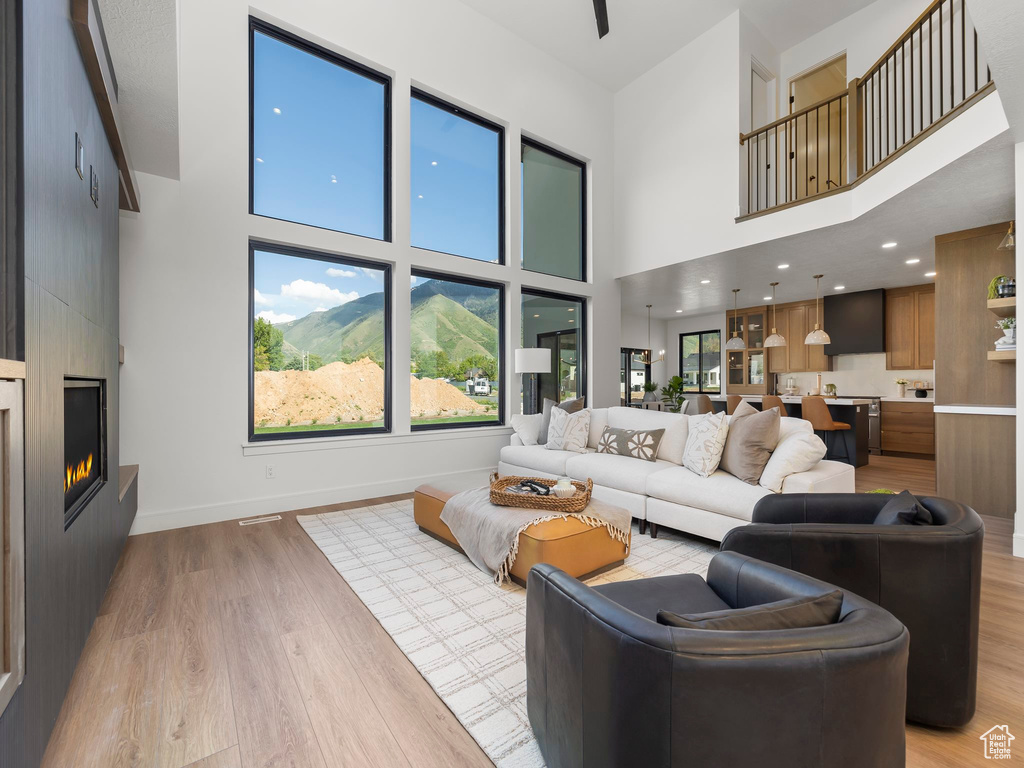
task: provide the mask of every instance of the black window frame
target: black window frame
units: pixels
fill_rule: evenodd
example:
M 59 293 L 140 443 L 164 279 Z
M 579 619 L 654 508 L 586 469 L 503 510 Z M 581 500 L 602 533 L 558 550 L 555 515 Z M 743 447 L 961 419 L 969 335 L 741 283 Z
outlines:
M 412 277 L 458 283 L 499 290 L 498 327 L 498 376 L 499 392 L 497 421 L 431 424 L 412 424 L 410 415 L 410 429 L 415 432 L 455 429 L 472 429 L 505 425 L 505 405 L 507 373 L 505 364 L 506 330 L 506 287 L 503 283 L 453 275 L 442 272 L 412 268 L 411 273 Z
M 580 278 L 569 278 L 525 267 L 525 245 L 521 243 L 520 268 L 524 271 L 579 282 L 588 282 L 588 275 L 587 264 L 588 260 L 587 235 L 588 226 L 587 205 L 587 162 L 586 162 L 525 136 L 521 136 L 521 145 L 547 153 L 569 163 L 577 166 L 581 169 L 580 184 L 581 206 L 581 229 Z M 519 216 L 524 217 L 524 212 L 521 208 Z M 525 234 L 525 220 L 523 226 Z
M 682 379 L 684 372 L 684 359 L 683 350 L 685 337 L 692 336 L 697 336 L 699 353 L 698 386 L 697 390 L 684 391 L 684 394 L 704 394 L 713 395 L 722 394 L 723 379 L 722 374 L 723 366 L 722 362 L 723 358 L 721 339 L 723 334 L 722 329 L 711 328 L 701 331 L 680 333 L 678 339 L 679 356 L 678 361 L 678 374 Z M 719 333 L 720 344 L 719 355 L 720 381 L 718 389 L 714 391 L 704 389 L 703 384 L 704 365 L 703 338 L 705 334 Z
M 392 183 L 392 101 L 393 85 L 391 77 L 318 44 L 309 41 L 256 17 L 249 15 L 249 165 L 248 214 L 327 231 L 336 232 L 379 242 L 393 242 Z M 254 92 L 255 88 L 254 69 L 254 40 L 257 31 L 355 73 L 384 85 L 383 188 L 383 237 L 379 239 L 374 237 L 268 215 L 254 212 L 254 171 L 255 161 L 254 138 Z
M 411 219 L 412 213 L 410 208 L 410 246 L 417 250 L 453 256 L 484 264 L 495 264 L 503 266 L 506 264 L 506 198 L 505 189 L 506 167 L 506 143 L 505 130 L 503 126 L 473 113 L 463 108 L 415 87 L 410 88 L 410 100 L 415 99 L 498 133 L 498 262 L 490 262 L 459 254 L 418 246 L 411 242 Z M 412 133 L 410 120 L 410 151 L 411 153 Z M 410 180 L 412 170 L 410 166 Z
M 523 286 L 521 290 L 520 303 L 520 318 L 522 327 L 523 308 L 522 303 L 523 296 L 545 298 L 570 302 L 579 302 L 581 318 L 578 328 L 580 335 L 580 381 L 578 397 L 583 397 L 585 402 L 588 395 L 588 375 L 589 365 L 588 342 L 588 301 L 586 297 L 534 288 L 530 288 Z
M 620 376 L 624 370 L 631 372 L 632 361 L 637 353 L 650 355 L 652 350 L 639 348 L 620 347 Z M 647 363 L 644 365 L 645 379 L 645 385 L 652 383 L 652 363 Z M 626 387 L 627 401 L 619 404 L 625 407 L 630 407 L 639 408 L 643 406 L 643 402 L 637 403 L 630 402 L 628 396 L 630 393 L 627 380 Z M 630 362 L 630 369 L 624 369 L 621 364 L 622 355 L 627 355 Z
M 302 439 L 321 439 L 375 434 L 379 435 L 392 433 L 392 383 L 394 362 L 393 358 L 392 305 L 392 264 L 385 262 L 379 262 L 357 257 L 344 256 L 312 249 L 283 245 L 251 238 L 248 244 L 248 302 L 249 314 L 247 326 L 248 370 L 248 441 L 252 443 Z M 336 263 L 342 266 L 373 269 L 383 272 L 384 316 L 384 403 L 383 427 L 374 427 L 318 430 L 256 434 L 254 416 L 254 360 L 253 337 L 255 319 L 254 274 L 255 251 L 266 251 L 282 255 Z

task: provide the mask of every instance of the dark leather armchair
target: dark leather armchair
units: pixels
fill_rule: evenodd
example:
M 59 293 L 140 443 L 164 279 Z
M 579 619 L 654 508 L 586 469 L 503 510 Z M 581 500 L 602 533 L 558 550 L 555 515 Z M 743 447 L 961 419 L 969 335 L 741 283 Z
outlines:
M 887 612 L 855 595 L 845 595 L 839 622 L 828 626 L 780 631 L 726 631 L 683 629 L 656 623 L 658 610 L 686 613 L 745 607 L 792 597 L 823 594 L 834 587 L 803 575 L 734 553 L 719 553 L 710 564 L 707 581 L 692 573 L 589 587 L 547 563 L 530 569 L 527 597 L 527 694 L 529 719 L 547 764 L 553 768 L 673 767 L 778 768 L 825 766 L 832 768 L 888 768 L 905 765 L 904 710 L 908 635 L 904 627 Z
M 941 498 L 926 497 L 919 500 L 932 513 L 933 526 L 872 525 L 874 518 L 892 496 L 875 494 L 784 494 L 761 499 L 753 511 L 753 524 L 735 529 L 724 538 L 720 549 L 742 553 L 804 573 L 860 595 L 888 610 L 910 630 L 907 719 L 928 725 L 950 727 L 966 725 L 975 712 L 980 582 L 984 525 L 976 512 L 967 506 Z

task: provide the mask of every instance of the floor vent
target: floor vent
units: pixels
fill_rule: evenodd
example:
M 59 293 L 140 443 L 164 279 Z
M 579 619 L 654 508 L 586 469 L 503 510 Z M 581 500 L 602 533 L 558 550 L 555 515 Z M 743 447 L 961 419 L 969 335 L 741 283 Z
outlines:
M 243 520 L 239 520 L 239 525 L 244 526 L 261 523 L 279 521 L 282 519 L 280 515 L 275 515 L 271 516 L 268 516 Z

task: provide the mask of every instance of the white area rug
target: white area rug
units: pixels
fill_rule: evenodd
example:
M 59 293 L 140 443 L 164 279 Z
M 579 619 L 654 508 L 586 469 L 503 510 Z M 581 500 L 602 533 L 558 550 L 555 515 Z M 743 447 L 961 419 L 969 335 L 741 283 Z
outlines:
M 498 768 L 531 768 L 544 765 L 527 717 L 525 645 L 526 590 L 515 585 L 495 586 L 488 575 L 477 569 L 465 556 L 418 530 L 410 501 L 297 518 L 299 523 Z M 631 553 L 625 565 L 588 581 L 591 585 L 669 574 L 704 573 L 717 548 L 707 542 L 664 533 L 657 539 L 639 535 L 634 524 Z

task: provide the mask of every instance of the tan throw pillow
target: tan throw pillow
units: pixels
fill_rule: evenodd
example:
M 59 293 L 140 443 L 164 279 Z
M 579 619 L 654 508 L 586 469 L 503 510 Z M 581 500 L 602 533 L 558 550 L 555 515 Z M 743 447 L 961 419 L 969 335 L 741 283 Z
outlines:
M 647 430 L 637 430 L 609 427 L 605 427 L 597 446 L 596 452 L 630 457 L 652 462 L 656 461 L 660 443 L 665 433 L 665 429 Z
M 585 397 L 581 397 L 574 399 L 558 403 L 546 397 L 543 402 L 542 413 L 542 420 L 538 436 L 538 444 L 545 444 L 548 438 L 550 419 L 552 409 L 560 409 L 570 413 L 575 413 L 583 409 L 585 405 Z
M 556 408 L 551 411 L 548 439 L 545 445 L 545 449 L 571 451 L 581 453 L 586 452 L 589 434 L 590 418 L 590 411 L 586 410 L 570 413 L 560 408 Z
M 683 466 L 702 477 L 708 477 L 716 471 L 719 465 L 729 428 L 724 411 L 692 418 L 689 423 L 689 430 L 683 457 Z
M 759 411 L 746 402 L 742 402 L 731 417 L 728 435 L 720 465 L 722 469 L 749 484 L 757 485 L 772 452 L 778 444 L 781 418 L 777 408 L 773 408 L 766 411 Z

